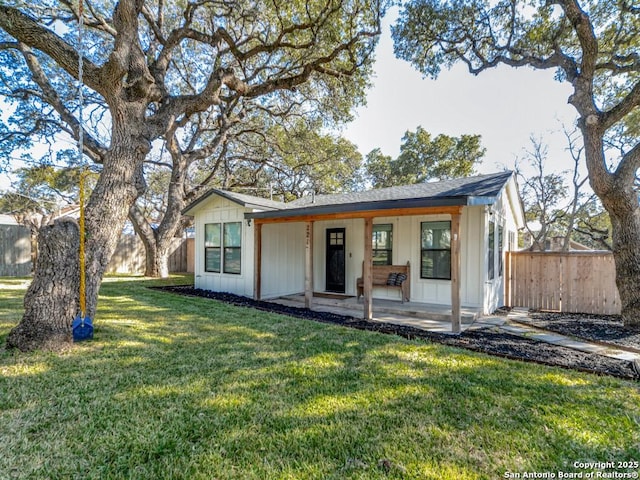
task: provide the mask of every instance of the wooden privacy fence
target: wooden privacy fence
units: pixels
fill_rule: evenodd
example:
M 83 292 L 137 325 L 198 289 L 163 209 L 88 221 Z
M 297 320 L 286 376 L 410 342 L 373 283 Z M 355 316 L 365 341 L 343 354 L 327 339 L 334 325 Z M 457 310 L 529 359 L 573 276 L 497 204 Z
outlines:
M 611 252 L 597 251 L 554 252 L 522 252 L 507 252 L 505 292 L 505 302 L 508 306 L 574 313 L 619 314 L 621 309 L 620 301 L 615 281 L 615 265 Z
M 20 225 L 0 225 L 0 276 L 28 276 L 31 272 L 31 242 L 29 229 Z
M 29 228 L 19 225 L 0 225 L 0 276 L 29 276 L 32 270 L 31 253 L 31 241 Z M 107 273 L 118 273 L 143 274 L 145 270 L 145 251 L 142 241 L 135 235 L 121 235 L 115 251 L 107 268 Z M 194 272 L 194 238 L 185 239 L 177 238 L 172 243 L 169 261 L 169 272 Z
M 107 273 L 120 273 L 143 274 L 145 270 L 145 254 L 144 245 L 137 235 L 122 235 L 119 240 L 118 244 L 107 268 Z M 194 251 L 193 247 L 194 239 L 191 238 L 187 239 L 177 238 L 172 242 L 171 249 L 171 253 L 169 259 L 169 272 L 193 272 L 193 263 Z

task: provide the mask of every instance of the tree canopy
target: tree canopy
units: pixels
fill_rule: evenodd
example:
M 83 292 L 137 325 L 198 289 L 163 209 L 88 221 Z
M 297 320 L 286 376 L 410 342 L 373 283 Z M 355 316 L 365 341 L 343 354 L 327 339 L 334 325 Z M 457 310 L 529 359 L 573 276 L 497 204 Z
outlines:
M 433 179 L 448 179 L 469 176 L 475 172 L 475 167 L 481 160 L 486 150 L 481 145 L 481 135 L 463 135 L 456 137 L 441 134 L 433 138 L 431 134 L 419 125 L 415 132 L 407 131 L 403 137 L 398 158 L 394 159 L 383 154 L 379 149 L 375 149 L 368 154 L 365 166 L 369 180 L 375 188 L 421 183 Z
M 608 162 L 597 162 L 604 172 L 633 177 L 640 164 L 638 146 L 638 113 L 636 109 L 640 102 L 640 92 L 638 51 L 640 47 L 640 9 L 628 0 L 566 0 L 544 1 L 503 0 L 489 3 L 479 0 L 412 0 L 406 4 L 393 31 L 396 55 L 410 62 L 425 75 L 436 78 L 442 69 L 460 62 L 466 65 L 470 73 L 475 74 L 502 64 L 514 67 L 528 66 L 538 69 L 553 69 L 558 80 L 569 82 L 575 87 L 569 101 L 577 110 L 582 120 L 607 135 L 609 142 L 619 145 L 621 149 L 607 149 Z M 602 181 L 613 181 L 602 174 Z
M 255 188 L 258 196 L 274 195 L 283 200 L 290 200 L 314 192 L 320 194 L 336 193 L 357 190 L 360 186 L 358 173 L 362 162 L 362 156 L 355 145 L 343 137 L 321 132 L 320 124 L 299 120 L 286 125 L 278 124 L 273 125 L 264 131 L 232 140 L 229 147 L 229 156 L 233 161 L 230 174 L 225 180 L 226 187 L 231 189 L 246 187 Z
M 145 126 L 141 134 L 148 142 L 187 127 L 199 115 L 213 115 L 209 130 L 220 130 L 239 116 L 246 116 L 246 104 L 251 103 L 276 115 L 291 110 L 310 116 L 320 112 L 327 121 L 348 118 L 352 107 L 363 101 L 383 7 L 375 0 L 362 0 L 347 3 L 337 0 L 325 2 L 308 0 L 267 2 L 250 0 L 237 2 L 209 1 L 194 3 L 130 0 L 114 4 L 104 1 L 84 0 L 84 42 L 78 46 L 78 3 L 65 0 L 53 7 L 44 2 L 30 2 L 29 7 L 4 1 L 0 7 L 0 95 L 15 106 L 13 113 L 0 119 L 0 146 L 6 153 L 29 147 L 36 140 L 53 143 L 59 142 L 61 132 L 77 139 L 79 127 L 77 96 L 78 58 L 82 48 L 85 107 L 85 156 L 99 163 L 111 140 L 108 127 L 113 118 L 113 104 L 118 100 L 143 102 Z
M 258 110 L 275 117 L 290 114 L 319 118 L 327 123 L 347 117 L 352 106 L 363 100 L 386 3 L 375 0 L 278 0 L 266 2 L 257 0 L 183 2 L 159 0 L 94 0 L 26 3 L 0 1 L 0 95 L 13 104 L 13 113 L 0 117 L 0 152 L 9 154 L 29 147 L 34 139 L 58 143 L 62 137 L 76 142 L 83 130 L 83 158 L 101 165 L 101 172 L 86 207 L 87 307 L 89 316 L 94 316 L 100 282 L 122 227 L 136 198 L 145 191 L 144 163 L 159 139 L 183 157 L 185 152 L 194 157 L 212 155 L 233 127 L 238 128 Z M 34 345 L 25 336 L 48 330 L 45 319 L 53 314 L 54 299 L 47 299 L 46 307 L 30 308 L 22 323 L 34 325 L 8 337 L 9 346 Z M 82 70 L 83 119 L 79 115 L 77 84 Z M 183 162 L 172 175 L 188 175 L 188 164 Z M 178 186 L 169 194 L 179 202 L 184 193 Z M 79 41 L 80 18 L 84 26 L 81 45 Z M 48 273 L 35 271 L 36 278 Z

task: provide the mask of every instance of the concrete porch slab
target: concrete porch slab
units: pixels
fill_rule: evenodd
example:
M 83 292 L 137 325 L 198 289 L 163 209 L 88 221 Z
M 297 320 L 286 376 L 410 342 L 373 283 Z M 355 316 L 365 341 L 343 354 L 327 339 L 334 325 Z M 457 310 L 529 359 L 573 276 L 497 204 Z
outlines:
M 451 308 L 447 306 L 414 302 L 405 302 L 383 299 L 373 298 L 373 311 L 374 319 L 388 318 L 392 319 L 396 317 L 409 320 L 413 318 L 417 319 L 434 321 L 448 324 L 448 331 L 450 331 L 451 317 Z M 362 318 L 364 306 L 362 300 L 358 301 L 352 296 L 346 296 L 333 295 L 329 298 L 320 293 L 318 297 L 314 295 L 313 304 L 313 309 L 321 311 L 332 311 L 336 313 Z M 462 325 L 470 325 L 481 316 L 477 309 L 463 307 L 461 313 Z M 279 303 L 286 302 L 290 305 L 299 306 L 304 303 L 304 294 L 293 294 L 269 300 Z M 330 307 L 337 310 L 325 310 Z

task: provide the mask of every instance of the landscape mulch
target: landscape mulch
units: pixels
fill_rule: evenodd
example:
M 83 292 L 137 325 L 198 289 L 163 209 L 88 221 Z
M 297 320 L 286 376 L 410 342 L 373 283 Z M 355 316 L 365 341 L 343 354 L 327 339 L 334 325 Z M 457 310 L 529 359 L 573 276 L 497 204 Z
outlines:
M 640 372 L 633 362 L 585 352 L 499 331 L 491 327 L 485 329 L 465 331 L 459 335 L 446 334 L 428 331 L 413 327 L 376 321 L 369 321 L 335 313 L 314 311 L 306 308 L 288 306 L 266 301 L 259 301 L 229 293 L 208 291 L 187 286 L 165 286 L 156 288 L 183 295 L 202 297 L 217 300 L 223 302 L 320 322 L 341 325 L 352 328 L 396 335 L 409 339 L 420 339 L 506 358 L 554 366 L 597 374 L 613 376 L 626 379 L 640 380 Z M 633 343 L 640 341 L 640 335 L 623 327 L 621 321 L 615 322 L 616 318 L 588 315 L 567 317 L 564 322 L 559 314 L 535 314 L 531 322 L 534 326 L 577 337 L 583 334 L 585 339 L 615 346 L 628 341 L 627 347 L 640 344 Z M 580 329 L 571 327 L 580 323 Z M 584 332 L 590 332 L 588 337 Z
M 622 319 L 619 315 L 601 315 L 545 312 L 531 312 L 528 318 L 523 319 L 521 323 L 526 323 L 535 327 L 600 343 L 605 343 L 620 348 L 640 353 L 640 332 L 624 327 Z

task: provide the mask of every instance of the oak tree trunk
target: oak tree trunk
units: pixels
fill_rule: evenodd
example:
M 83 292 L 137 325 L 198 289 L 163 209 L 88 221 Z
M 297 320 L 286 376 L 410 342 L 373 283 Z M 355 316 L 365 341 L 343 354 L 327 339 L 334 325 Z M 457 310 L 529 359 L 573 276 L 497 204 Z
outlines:
M 129 217 L 136 233 L 142 241 L 145 251 L 145 276 L 155 278 L 166 278 L 169 274 L 168 268 L 171 239 L 167 243 L 167 238 L 159 233 L 162 223 L 158 229 L 152 228 L 148 221 L 134 204 L 129 211 Z
M 169 246 L 160 245 L 158 239 L 154 238 L 151 242 L 146 241 L 146 238 L 141 236 L 145 249 L 145 276 L 155 278 L 167 278 L 169 275 Z
M 186 157 L 180 153 L 177 142 L 171 141 L 167 146 L 173 157 L 173 167 L 168 189 L 167 202 L 164 209 L 162 219 L 155 229 L 151 226 L 148 219 L 136 205 L 132 206 L 129 212 L 129 217 L 136 233 L 143 243 L 145 250 L 145 276 L 165 278 L 169 276 L 169 259 L 172 245 L 178 233 L 182 227 L 182 211 L 185 206 L 185 190 L 187 178 L 187 169 L 188 163 Z
M 99 287 L 124 226 L 130 206 L 135 200 L 144 187 L 142 172 L 142 162 L 145 156 L 135 155 L 136 148 L 122 147 L 119 151 L 113 152 L 105 162 L 102 172 L 89 200 L 86 210 L 86 248 L 87 256 L 86 275 L 87 315 L 94 319 L 97 305 Z
M 85 210 L 86 294 L 86 316 L 95 320 L 100 285 L 110 259 L 115 249 L 125 223 L 130 206 L 144 189 L 142 164 L 150 145 L 133 128 L 136 117 L 132 115 L 129 121 L 113 123 L 113 147 L 105 156 L 102 170 Z M 48 226 L 45 232 L 54 232 L 39 236 L 39 252 L 44 258 L 36 264 L 33 285 L 34 292 L 25 296 L 25 315 L 7 342 L 7 346 L 26 351 L 42 348 L 50 348 L 71 340 L 70 323 L 79 310 L 79 268 L 78 264 L 79 230 L 75 223 L 75 231 L 68 222 L 51 230 Z M 53 264 L 46 259 L 57 262 Z
M 591 186 L 602 202 L 611 219 L 612 227 L 612 251 L 616 268 L 616 282 L 621 302 L 621 315 L 625 326 L 640 330 L 640 207 L 637 193 L 634 188 L 635 172 L 619 168 L 611 174 L 607 169 L 605 163 L 603 133 L 598 130 L 598 125 L 585 122 L 581 127 L 583 134 L 587 164 Z
M 6 343 L 7 348 L 15 348 L 25 351 L 37 349 L 60 350 L 72 342 L 71 324 L 79 308 L 79 264 L 78 260 L 79 230 L 77 222 L 70 218 L 62 218 L 49 225 L 42 227 L 38 235 L 39 252 L 36 263 L 35 273 L 24 299 L 25 311 L 21 322 L 9 333 Z
M 634 210 L 623 215 L 613 215 L 609 212 L 612 224 L 613 252 L 616 268 L 616 283 L 622 305 L 621 314 L 625 326 L 640 330 L 640 218 L 637 207 Z
M 171 246 L 173 242 L 173 238 L 168 238 L 154 233 L 150 235 L 144 233 L 135 228 L 136 232 L 140 237 L 143 243 L 145 250 L 145 271 L 144 275 L 148 277 L 159 278 L 167 278 L 169 275 L 169 261 Z
M 160 247 L 155 250 L 155 256 L 151 259 L 153 271 L 156 277 L 163 278 L 167 278 L 169 275 L 169 249 Z
M 144 275 L 147 277 L 157 278 L 161 276 L 160 275 L 158 265 L 157 248 L 156 250 L 155 242 L 145 242 L 143 238 L 143 243 L 145 247 L 145 270 Z

